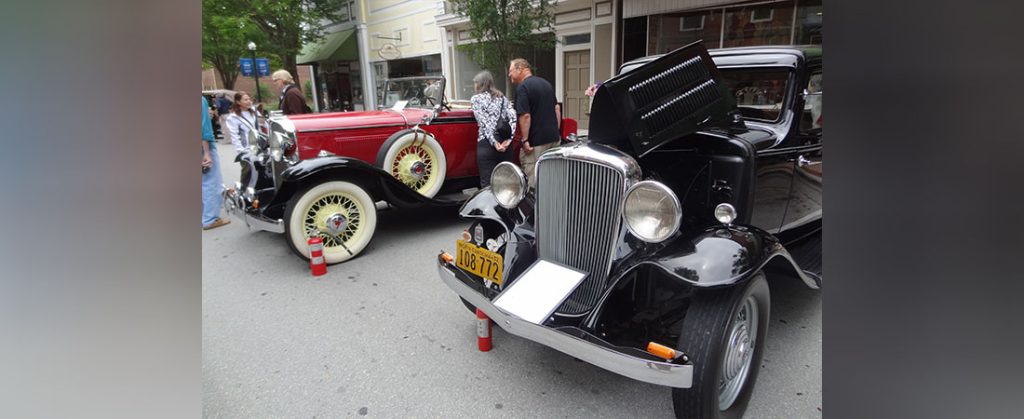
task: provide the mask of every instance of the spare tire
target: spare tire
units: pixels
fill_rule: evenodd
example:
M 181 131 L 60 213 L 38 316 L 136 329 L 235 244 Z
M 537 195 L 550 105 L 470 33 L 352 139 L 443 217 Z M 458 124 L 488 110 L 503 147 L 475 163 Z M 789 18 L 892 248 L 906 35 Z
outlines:
M 447 162 L 443 150 L 432 134 L 418 129 L 404 129 L 393 134 L 384 143 L 378 152 L 376 164 L 380 168 L 389 173 L 396 179 L 423 196 L 431 198 L 439 192 L 445 180 Z

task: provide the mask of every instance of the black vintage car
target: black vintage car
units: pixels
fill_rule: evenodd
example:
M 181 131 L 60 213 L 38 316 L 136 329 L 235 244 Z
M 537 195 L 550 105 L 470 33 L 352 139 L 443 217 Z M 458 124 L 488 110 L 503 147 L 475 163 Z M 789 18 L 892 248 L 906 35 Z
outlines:
M 491 187 L 480 192 L 462 207 L 461 216 L 474 220 L 456 244 L 456 256 L 443 252 L 437 258 L 439 276 L 472 309 L 477 307 L 505 331 L 546 345 L 594 365 L 637 380 L 671 387 L 677 417 L 741 417 L 750 399 L 763 354 L 770 310 L 768 279 L 798 281 L 815 290 L 821 285 L 820 253 L 822 176 L 821 49 L 805 47 L 775 47 L 708 50 L 696 43 L 662 56 L 648 57 L 623 65 L 619 75 L 601 85 L 593 101 L 589 137 L 544 153 L 536 165 L 537 190 L 528 190 L 524 175 L 515 165 L 503 164 L 494 170 Z

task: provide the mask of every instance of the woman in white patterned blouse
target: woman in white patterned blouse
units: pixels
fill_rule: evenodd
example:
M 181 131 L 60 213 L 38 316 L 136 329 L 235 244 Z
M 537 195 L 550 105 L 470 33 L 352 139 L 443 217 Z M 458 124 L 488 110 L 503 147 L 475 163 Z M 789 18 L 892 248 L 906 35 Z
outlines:
M 477 158 L 481 187 L 489 187 L 491 174 L 496 165 L 505 161 L 512 161 L 511 139 L 514 135 L 516 123 L 516 116 L 510 102 L 501 91 L 495 88 L 492 74 L 485 70 L 477 74 L 473 79 L 475 95 L 471 97 L 471 107 L 478 124 Z M 510 126 L 512 135 L 507 138 L 495 138 L 495 131 L 502 113 L 505 113 L 506 121 Z

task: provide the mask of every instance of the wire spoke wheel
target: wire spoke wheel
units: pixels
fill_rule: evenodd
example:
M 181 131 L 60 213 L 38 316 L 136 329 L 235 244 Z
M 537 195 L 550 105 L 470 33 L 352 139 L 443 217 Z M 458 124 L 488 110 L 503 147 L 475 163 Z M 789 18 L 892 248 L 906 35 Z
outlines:
M 441 189 L 444 183 L 447 172 L 447 160 L 439 142 L 432 134 L 421 129 L 404 129 L 396 132 L 389 137 L 379 149 L 376 161 L 376 165 L 399 182 L 421 195 L 430 198 L 434 197 Z
M 327 263 L 331 264 L 345 261 L 357 255 L 368 245 L 376 226 L 376 208 L 373 199 L 359 185 L 344 181 L 329 181 L 312 186 L 308 189 L 293 196 L 285 210 L 286 232 L 291 249 L 304 260 L 309 258 L 308 240 L 313 237 L 318 237 L 323 241 L 324 255 Z
M 356 236 L 362 224 L 360 215 L 364 212 L 352 197 L 345 194 L 329 193 L 321 197 L 307 209 L 304 220 L 304 228 L 307 238 L 318 236 L 322 239 L 325 248 L 338 247 L 344 246 Z M 340 216 L 345 221 L 342 230 L 335 232 L 327 225 L 328 219 L 333 216 Z
M 411 188 L 419 192 L 423 190 L 426 185 L 430 184 L 434 177 L 436 157 L 431 149 L 418 145 L 411 144 L 399 150 L 395 158 L 392 163 L 391 174 L 397 179 Z

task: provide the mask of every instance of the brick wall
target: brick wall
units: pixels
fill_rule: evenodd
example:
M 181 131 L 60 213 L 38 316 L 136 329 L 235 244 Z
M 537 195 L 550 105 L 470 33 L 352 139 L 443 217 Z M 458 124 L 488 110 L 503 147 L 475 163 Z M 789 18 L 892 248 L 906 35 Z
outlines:
M 202 90 L 216 89 L 224 87 L 218 72 L 213 68 L 202 71 Z M 256 92 L 254 79 L 250 76 L 240 76 L 235 81 L 234 90 L 240 90 L 245 91 L 253 95 L 254 101 Z M 259 82 L 265 91 L 270 91 L 273 97 L 269 98 L 263 97 L 264 103 L 276 103 L 278 92 L 273 87 L 271 81 L 271 76 L 259 77 Z M 303 92 L 306 93 L 306 88 L 305 83 L 309 78 L 310 66 L 306 65 L 297 66 L 298 75 L 293 75 Z M 277 70 L 273 68 L 271 72 Z

